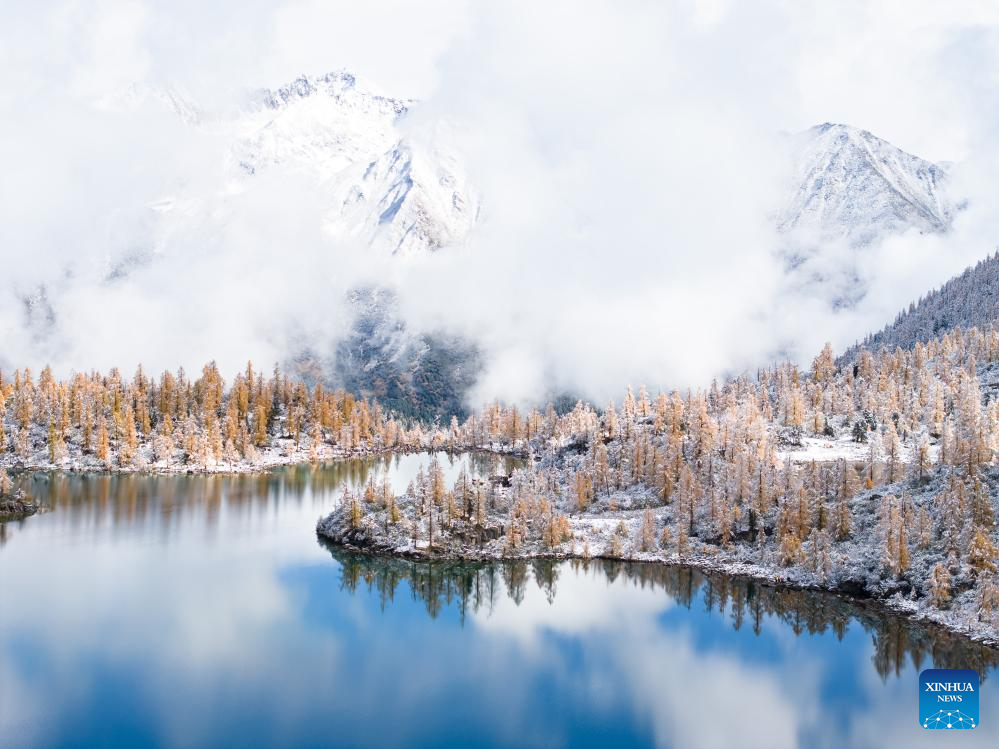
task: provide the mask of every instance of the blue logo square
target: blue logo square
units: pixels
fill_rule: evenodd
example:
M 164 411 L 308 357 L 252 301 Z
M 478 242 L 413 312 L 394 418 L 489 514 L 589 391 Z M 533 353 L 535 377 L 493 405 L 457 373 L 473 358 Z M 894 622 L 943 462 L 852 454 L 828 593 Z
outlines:
M 978 693 L 980 685 L 979 677 L 976 671 L 971 669 L 928 669 L 921 672 L 919 682 L 919 719 L 923 729 L 973 729 L 979 725 L 979 700 Z

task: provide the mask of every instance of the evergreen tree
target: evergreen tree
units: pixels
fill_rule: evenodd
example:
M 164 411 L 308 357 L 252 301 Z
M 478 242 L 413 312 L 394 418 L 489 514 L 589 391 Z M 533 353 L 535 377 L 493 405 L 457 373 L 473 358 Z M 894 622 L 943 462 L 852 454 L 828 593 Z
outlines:
M 932 604 L 938 608 L 943 608 L 950 601 L 951 595 L 951 577 L 946 567 L 943 564 L 939 563 L 932 568 L 929 586 L 929 593 Z
M 980 527 L 974 531 L 969 547 L 968 556 L 968 563 L 980 574 L 986 572 L 993 573 L 997 571 L 996 561 L 999 556 L 999 550 L 988 535 Z
M 643 552 L 649 552 L 654 548 L 656 535 L 655 532 L 655 519 L 651 509 L 646 509 L 643 514 L 638 536 L 638 547 Z

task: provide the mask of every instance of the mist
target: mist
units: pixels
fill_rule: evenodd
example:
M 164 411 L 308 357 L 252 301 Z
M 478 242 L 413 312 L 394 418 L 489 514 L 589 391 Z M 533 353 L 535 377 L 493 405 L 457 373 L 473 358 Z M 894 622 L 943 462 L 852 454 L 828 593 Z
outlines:
M 807 364 L 827 339 L 840 349 L 889 322 L 902 307 L 992 251 L 997 244 L 995 168 L 999 11 L 907 2 L 891 11 L 864 3 L 730 2 L 512 2 L 499 7 L 447 0 L 427 4 L 283 2 L 221 3 L 207 16 L 201 3 L 107 2 L 41 3 L 0 11 L 0 159 L 0 366 L 69 370 L 198 367 L 212 358 L 229 374 L 251 359 L 265 367 L 305 349 L 329 357 L 350 323 L 344 294 L 359 285 L 377 283 L 397 289 L 401 315 L 413 330 L 445 330 L 479 342 L 486 368 L 470 398 L 473 405 L 492 398 L 529 403 L 552 392 L 572 391 L 604 404 L 630 384 L 658 389 L 696 387 L 786 355 Z M 285 84 L 300 73 L 319 74 L 339 67 L 363 74 L 391 95 L 422 99 L 407 122 L 414 138 L 441 118 L 456 124 L 467 168 L 482 197 L 481 218 L 468 241 L 423 257 L 394 258 L 328 237 L 320 219 L 324 207 L 307 173 L 272 171 L 238 195 L 226 181 L 222 137 L 210 124 L 238 106 L 247 89 Z M 865 249 L 828 248 L 832 258 L 848 255 L 870 288 L 856 309 L 837 310 L 787 281 L 772 217 L 787 185 L 786 135 L 829 120 L 861 127 L 923 158 L 951 162 L 952 193 L 968 200 L 947 235 L 906 234 Z M 144 84 L 175 86 L 203 108 L 205 127 L 191 127 L 153 98 L 119 106 L 122 96 Z

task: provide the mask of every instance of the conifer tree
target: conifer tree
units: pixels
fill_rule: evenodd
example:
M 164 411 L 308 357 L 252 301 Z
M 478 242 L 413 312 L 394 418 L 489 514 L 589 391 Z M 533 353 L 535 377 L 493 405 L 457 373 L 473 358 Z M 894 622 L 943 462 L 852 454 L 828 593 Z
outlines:
M 832 377 L 835 367 L 833 350 L 831 344 L 827 342 L 820 353 L 813 362 L 812 367 L 812 378 L 815 382 L 822 383 L 826 382 Z
M 979 619 L 983 621 L 994 621 L 996 617 L 996 613 L 999 608 L 999 582 L 997 582 L 996 575 L 992 574 L 980 581 L 979 586 L 978 607 L 979 615 Z
M 869 447 L 868 452 L 867 464 L 865 470 L 865 481 L 864 485 L 866 489 L 870 489 L 881 482 L 882 441 L 880 436 L 877 432 L 873 432 L 869 438 L 868 443 Z
M 689 547 L 689 541 L 686 522 L 678 518 L 676 525 L 675 533 L 677 541 L 676 549 L 678 557 L 683 558 L 687 554 Z
M 107 462 L 109 458 L 109 437 L 106 419 L 102 414 L 98 420 L 97 436 L 96 443 L 96 456 L 99 461 Z
M 837 498 L 834 522 L 834 528 L 837 541 L 845 541 L 850 537 L 851 527 L 851 512 L 848 498 L 843 493 Z
M 893 483 L 901 479 L 902 456 L 902 451 L 901 442 L 894 424 L 889 422 L 885 429 L 885 433 L 883 441 L 884 451 L 884 461 L 886 473 L 886 479 L 888 483 Z
M 987 572 L 993 573 L 997 571 L 996 561 L 999 556 L 999 550 L 990 538 L 981 528 L 976 528 L 969 545 L 968 558 L 969 563 L 979 574 Z
M 924 431 L 919 434 L 913 456 L 911 467 L 913 478 L 920 482 L 924 481 L 931 466 L 930 442 L 927 433 Z
M 789 530 L 782 534 L 780 544 L 780 561 L 783 566 L 791 566 L 798 563 L 801 559 L 802 553 L 802 544 L 796 533 Z
M 361 524 L 363 516 L 361 504 L 355 495 L 345 489 L 343 501 L 349 502 L 350 514 L 350 524 L 353 529 L 358 529 Z
M 992 529 L 995 524 L 995 518 L 988 487 L 979 477 L 975 476 L 973 480 L 971 492 L 971 519 L 975 526 L 987 531 Z
M 931 603 L 938 608 L 943 608 L 950 601 L 951 595 L 951 576 L 947 569 L 942 563 L 938 563 L 932 568 L 929 587 L 929 592 Z
M 812 569 L 822 580 L 827 580 L 832 572 L 831 543 L 828 533 L 823 530 L 813 529 L 809 538 L 809 558 Z
M 444 473 L 439 461 L 435 457 L 430 460 L 427 478 L 429 485 L 430 500 L 433 505 L 439 508 L 443 506 L 446 490 L 447 490 Z
M 580 470 L 575 475 L 574 486 L 577 510 L 581 513 L 585 512 L 590 503 L 592 495 L 592 481 L 586 472 Z
M 605 494 L 610 491 L 610 472 L 608 453 L 605 445 L 601 444 L 597 446 L 595 469 L 595 483 Z
M 544 536 L 545 541 L 550 549 L 557 549 L 565 541 L 571 537 L 571 532 L 568 519 L 563 515 L 556 513 L 550 513 L 546 526 Z
M 608 556 L 613 559 L 620 559 L 624 556 L 622 543 L 620 534 L 616 532 L 612 534 L 612 536 L 608 552 Z
M 253 442 L 258 447 L 266 446 L 268 442 L 267 413 L 265 406 L 263 402 L 259 402 L 256 408 L 254 420 L 254 437 Z
M 663 551 L 667 551 L 671 545 L 673 536 L 668 525 L 665 525 L 659 537 L 659 543 L 660 547 Z
M 642 520 L 639 531 L 638 545 L 641 551 L 646 552 L 650 551 L 654 548 L 655 540 L 655 519 L 651 510 L 647 508 L 643 513 Z
M 54 423 L 50 418 L 48 430 L 48 441 L 49 461 L 54 464 L 58 459 L 57 438 L 56 428 Z

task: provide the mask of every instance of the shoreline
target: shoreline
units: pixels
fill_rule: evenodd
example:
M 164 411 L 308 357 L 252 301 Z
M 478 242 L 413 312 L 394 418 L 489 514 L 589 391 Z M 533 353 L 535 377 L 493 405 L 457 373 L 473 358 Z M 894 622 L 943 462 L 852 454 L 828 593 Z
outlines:
M 36 514 L 40 509 L 40 505 L 36 502 L 21 495 L 0 497 L 0 522 L 16 522 Z
M 73 474 L 144 475 L 176 476 L 187 475 L 213 476 L 262 475 L 277 469 L 295 466 L 319 466 L 336 462 L 388 457 L 386 456 L 441 452 L 451 455 L 472 453 L 522 459 L 528 459 L 528 452 L 520 448 L 516 449 L 491 446 L 431 446 L 363 448 L 348 452 L 339 452 L 334 447 L 322 452 L 314 460 L 307 449 L 297 448 L 290 454 L 276 453 L 282 446 L 276 445 L 255 461 L 204 466 L 179 463 L 156 462 L 143 465 L 120 465 L 103 462 L 65 459 L 59 463 L 23 459 L 6 460 L 0 455 L 0 467 L 13 474 L 35 472 Z
M 851 578 L 836 584 L 825 584 L 813 573 L 799 567 L 778 567 L 722 557 L 730 552 L 711 546 L 709 554 L 685 554 L 654 552 L 635 552 L 628 556 L 615 556 L 604 553 L 585 554 L 574 547 L 555 551 L 535 548 L 512 553 L 483 545 L 478 548 L 462 547 L 460 551 L 437 546 L 433 553 L 415 544 L 401 546 L 378 536 L 359 542 L 347 538 L 347 533 L 323 525 L 333 526 L 335 511 L 319 519 L 315 531 L 327 543 L 368 555 L 424 562 L 500 562 L 537 559 L 568 560 L 606 560 L 683 567 L 749 579 L 779 587 L 826 592 L 847 598 L 856 603 L 868 602 L 907 619 L 932 625 L 980 644 L 999 649 L 999 632 L 984 623 L 956 622 L 942 611 L 905 598 L 898 591 L 878 592 Z M 306 449 L 277 455 L 278 445 L 251 464 L 206 467 L 178 464 L 137 466 L 59 465 L 43 462 L 6 462 L 1 466 L 18 473 L 35 472 L 72 475 L 77 474 L 179 476 L 187 475 L 214 476 L 264 475 L 277 469 L 293 466 L 320 466 L 328 463 L 408 454 L 442 452 L 451 454 L 476 453 L 503 457 L 526 458 L 525 450 L 494 446 L 448 447 L 367 448 L 346 452 L 325 451 L 317 460 L 309 460 Z M 631 514 L 575 515 L 573 521 L 613 521 Z M 36 514 L 40 506 L 29 501 L 32 511 L 2 517 L 6 523 Z
M 521 554 L 471 553 L 463 554 L 428 552 L 424 547 L 393 548 L 389 545 L 359 544 L 328 535 L 321 526 L 328 518 L 320 518 L 315 532 L 321 543 L 368 556 L 426 563 L 504 563 L 539 559 L 559 561 L 605 561 L 654 565 L 689 569 L 759 582 L 772 587 L 833 594 L 857 605 L 871 605 L 910 621 L 931 626 L 981 645 L 999 650 L 999 633 L 986 625 L 974 627 L 948 621 L 943 614 L 903 598 L 897 593 L 882 597 L 865 587 L 827 585 L 801 576 L 802 569 L 775 568 L 739 561 L 721 561 L 695 555 L 664 555 L 660 553 L 643 553 L 627 557 L 618 557 L 601 554 L 586 555 L 572 551 L 526 551 Z M 796 576 L 781 574 L 778 569 L 800 573 Z

